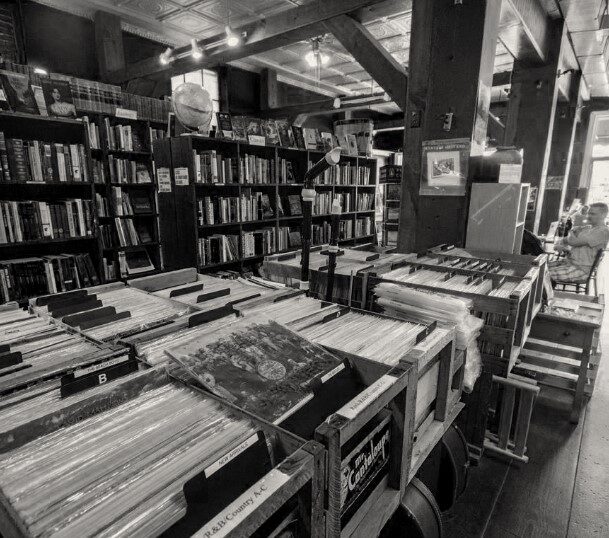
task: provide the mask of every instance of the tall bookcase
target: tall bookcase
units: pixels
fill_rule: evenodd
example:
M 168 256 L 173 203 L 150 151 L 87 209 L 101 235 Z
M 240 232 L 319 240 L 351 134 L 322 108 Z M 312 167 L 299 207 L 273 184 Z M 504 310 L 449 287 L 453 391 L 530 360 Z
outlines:
M 103 181 L 95 183 L 95 191 L 106 199 L 108 208 L 106 216 L 98 216 L 99 225 L 109 226 L 111 230 L 111 244 L 101 245 L 103 261 L 102 265 L 108 262 L 114 263 L 116 279 L 120 279 L 119 260 L 120 253 L 145 248 L 155 269 L 146 274 L 162 270 L 163 264 L 158 222 L 158 205 L 155 181 L 155 168 L 152 151 L 151 129 L 166 129 L 166 123 L 110 115 L 83 112 L 79 115 L 88 117 L 88 123 L 97 125 L 99 134 L 99 147 L 91 147 L 91 153 L 94 167 L 98 161 L 103 170 Z M 120 188 L 133 199 L 136 193 L 144 193 L 150 200 L 151 210 L 130 215 L 119 215 L 113 199 L 113 188 Z M 133 162 L 139 165 L 144 165 L 152 182 L 144 183 L 119 181 L 117 177 L 110 172 L 115 159 Z M 120 244 L 115 219 L 130 220 L 136 225 L 142 224 L 149 232 L 151 239 L 132 246 L 124 246 Z M 129 126 L 137 136 L 143 146 L 136 150 L 129 150 L 113 148 L 110 142 L 107 126 L 113 130 L 116 125 Z
M 3 175 L 0 179 L 0 201 L 5 202 L 10 201 L 23 202 L 27 201 L 53 203 L 74 199 L 90 200 L 92 209 L 92 235 L 73 237 L 42 237 L 38 239 L 0 244 L 0 261 L 21 260 L 28 258 L 64 254 L 89 254 L 99 276 L 101 270 L 100 241 L 97 232 L 97 223 L 92 170 L 90 164 L 90 149 L 84 123 L 75 120 L 38 116 L 9 112 L 0 112 L 0 129 L 6 141 L 12 139 L 24 141 L 39 141 L 45 144 L 82 144 L 84 148 L 84 161 L 82 165 L 86 167 L 88 181 L 26 181 L 24 176 L 20 177 L 15 168 L 21 165 L 14 159 L 10 173 L 12 179 L 8 182 Z M 28 153 L 25 151 L 19 158 L 24 159 L 22 165 L 27 166 Z M 23 300 L 27 297 L 16 297 Z
M 258 146 L 235 141 L 190 135 L 154 142 L 154 157 L 158 173 L 169 173 L 171 185 L 171 192 L 159 192 L 160 235 L 164 249 L 165 265 L 168 270 L 197 265 L 201 271 L 226 267 L 237 268 L 262 259 L 266 254 L 299 249 L 297 237 L 302 225 L 302 214 L 290 214 L 290 196 L 300 198 L 304 174 L 310 165 L 324 156 L 321 152 L 271 146 Z M 349 207 L 345 207 L 341 219 L 353 231 L 351 236 L 341 238 L 340 244 L 347 246 L 374 241 L 374 201 L 376 182 L 376 159 L 342 156 L 340 165 L 348 166 L 365 180 L 365 184 L 347 181 L 348 174 L 340 173 L 345 183 L 338 184 L 326 178 L 326 183 L 315 185 L 319 198 L 326 196 L 327 209 L 313 215 L 313 224 L 323 228 L 324 222 L 328 232 L 331 217 L 329 207 L 334 196 L 341 195 L 350 201 Z M 240 197 L 256 193 L 263 193 L 270 202 L 272 213 L 268 218 L 209 224 L 200 222 L 199 202 L 207 197 L 214 201 L 221 197 Z M 215 235 L 238 236 L 238 254 L 234 260 L 199 263 L 198 248 L 199 241 Z M 214 183 L 198 182 L 195 155 L 208 154 L 212 151 L 233 163 L 232 182 L 228 181 Z M 274 242 L 265 249 L 259 249 L 252 255 L 245 255 L 245 238 L 249 232 L 259 233 L 264 230 L 274 231 Z M 264 183 L 246 182 L 245 160 L 253 162 L 256 157 L 270 163 L 262 174 Z M 356 235 L 358 220 L 361 228 L 368 217 L 366 231 Z M 283 163 L 290 163 L 291 173 L 289 178 Z M 288 241 L 290 232 L 294 242 Z M 280 199 L 283 212 L 278 208 Z

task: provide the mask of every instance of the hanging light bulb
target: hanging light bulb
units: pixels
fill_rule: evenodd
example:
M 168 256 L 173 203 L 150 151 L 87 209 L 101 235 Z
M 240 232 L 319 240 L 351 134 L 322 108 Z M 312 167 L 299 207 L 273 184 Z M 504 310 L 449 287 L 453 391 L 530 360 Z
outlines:
M 316 67 L 317 63 L 317 56 L 315 52 L 313 51 L 309 51 L 305 56 L 305 60 L 309 66 L 313 68 Z
M 196 39 L 192 37 L 191 42 L 191 54 L 194 59 L 198 60 L 202 58 L 203 54 L 203 52 Z
M 319 53 L 320 60 L 322 65 L 326 65 L 329 61 L 329 56 L 320 52 Z
M 235 34 L 228 24 L 225 28 L 226 36 L 226 42 L 229 47 L 235 47 L 239 45 L 240 43 L 240 37 L 236 34 Z
M 48 71 L 46 69 L 39 67 L 35 67 L 34 69 L 34 73 L 42 75 L 48 75 Z
M 173 58 L 172 57 L 173 50 L 169 47 L 167 47 L 167 48 L 164 52 L 160 54 L 159 59 L 161 65 L 167 65 L 171 62 Z

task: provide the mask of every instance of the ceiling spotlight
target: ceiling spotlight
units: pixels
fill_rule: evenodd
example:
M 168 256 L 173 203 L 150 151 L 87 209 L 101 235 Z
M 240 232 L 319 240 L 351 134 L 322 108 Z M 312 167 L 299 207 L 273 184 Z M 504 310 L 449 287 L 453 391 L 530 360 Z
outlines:
M 310 67 L 316 67 L 317 63 L 317 56 L 314 51 L 309 51 L 305 56 L 305 61 L 307 62 Z
M 34 69 L 34 73 L 42 75 L 48 75 L 48 71 L 40 67 L 35 67 Z
M 239 45 L 240 41 L 240 37 L 236 34 L 235 34 L 228 24 L 225 28 L 226 36 L 226 42 L 229 47 L 235 47 Z
M 194 59 L 198 60 L 202 58 L 203 54 L 203 52 L 196 39 L 192 37 L 191 42 L 191 54 Z
M 328 55 L 323 53 L 320 49 L 320 43 L 319 39 L 313 39 L 311 42 L 312 48 L 305 56 L 305 60 L 310 67 L 314 68 L 320 65 L 326 65 L 330 59 Z
M 160 54 L 159 59 L 161 65 L 167 65 L 171 62 L 173 58 L 172 59 L 173 50 L 169 47 L 167 47 L 167 48 L 164 52 Z
M 333 108 L 335 109 L 339 109 L 341 106 L 341 100 L 339 97 L 335 97 L 333 101 Z

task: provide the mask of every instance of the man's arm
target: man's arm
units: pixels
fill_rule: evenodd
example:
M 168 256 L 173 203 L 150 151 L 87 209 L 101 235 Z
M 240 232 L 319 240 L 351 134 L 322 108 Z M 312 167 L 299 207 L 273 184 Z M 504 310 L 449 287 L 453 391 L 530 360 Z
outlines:
M 585 246 L 589 246 L 589 242 L 587 239 L 583 239 L 570 234 L 565 240 L 565 243 L 572 247 Z

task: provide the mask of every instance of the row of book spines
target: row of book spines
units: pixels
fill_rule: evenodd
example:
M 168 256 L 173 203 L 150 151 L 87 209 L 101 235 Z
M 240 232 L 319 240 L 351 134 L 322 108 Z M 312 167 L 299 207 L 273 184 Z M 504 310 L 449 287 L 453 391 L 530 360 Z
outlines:
M 146 183 L 152 183 L 151 173 L 146 165 L 132 160 L 117 158 L 109 155 L 108 162 L 111 182 L 116 183 L 135 183 L 139 184 Z
M 92 213 L 92 206 L 89 200 L 76 199 L 58 203 L 36 202 L 18 202 L 14 201 L 6 202 L 0 202 L 0 243 L 19 243 L 25 241 L 45 239 L 57 239 L 93 236 Z
M 134 222 L 130 220 L 123 220 L 115 218 L 114 223 L 114 227 L 118 241 L 120 247 L 136 246 L 153 242 L 153 237 L 150 228 L 146 225 L 140 223 L 137 229 Z M 115 244 L 113 230 L 111 225 L 100 225 L 100 234 L 102 241 L 102 245 L 104 249 L 109 249 L 113 248 Z
M 0 162 L 2 166 L 2 180 L 9 182 L 14 181 L 23 183 L 30 182 L 89 182 L 89 176 L 84 145 L 78 144 L 47 143 L 36 140 L 27 140 L 8 138 L 0 130 Z
M 37 295 L 48 293 L 56 293 L 99 284 L 99 279 L 89 254 L 77 254 L 73 255 L 59 255 L 0 262 L 0 288 L 3 302 L 23 299 Z
M 275 214 L 270 202 L 269 195 L 261 193 L 256 193 L 253 195 L 243 195 L 240 197 L 206 197 L 198 200 L 199 223 L 202 225 L 209 225 L 238 222 L 252 221 L 272 218 Z

